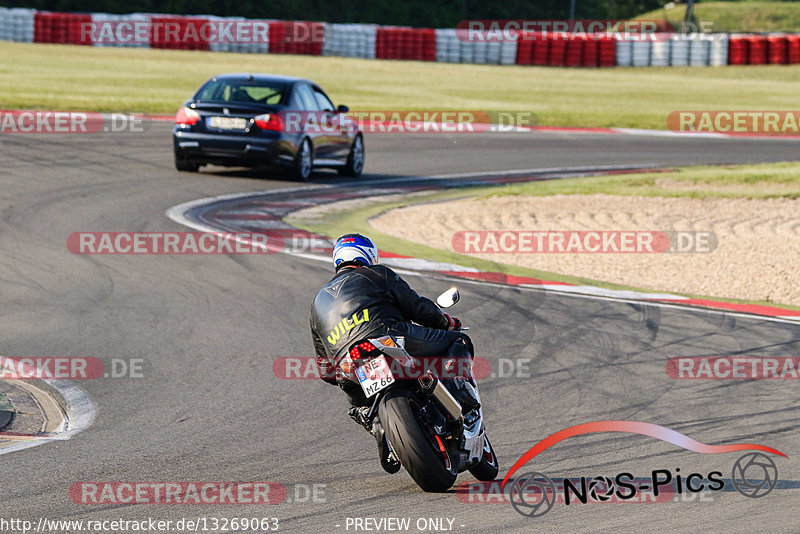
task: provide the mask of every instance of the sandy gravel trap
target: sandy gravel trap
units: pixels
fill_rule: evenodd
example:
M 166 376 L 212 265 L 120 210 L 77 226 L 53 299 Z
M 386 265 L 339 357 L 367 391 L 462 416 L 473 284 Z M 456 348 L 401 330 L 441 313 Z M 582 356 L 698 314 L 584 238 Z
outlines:
M 451 251 L 469 254 L 492 261 L 660 291 L 800 305 L 800 289 L 795 276 L 800 265 L 800 199 L 719 199 L 667 198 L 602 195 L 557 195 L 553 196 L 508 196 L 423 204 L 393 210 L 371 220 L 373 228 L 397 237 Z

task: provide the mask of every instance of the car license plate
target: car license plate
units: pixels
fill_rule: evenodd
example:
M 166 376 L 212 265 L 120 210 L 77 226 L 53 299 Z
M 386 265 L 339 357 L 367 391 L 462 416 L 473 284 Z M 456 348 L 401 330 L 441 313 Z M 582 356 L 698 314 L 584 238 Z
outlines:
M 362 366 L 356 369 L 356 374 L 366 397 L 369 398 L 390 385 L 396 381 L 384 356 L 380 356 L 369 361 Z
M 208 120 L 209 127 L 218 129 L 229 130 L 244 130 L 247 128 L 248 120 L 243 118 L 233 117 L 211 116 Z

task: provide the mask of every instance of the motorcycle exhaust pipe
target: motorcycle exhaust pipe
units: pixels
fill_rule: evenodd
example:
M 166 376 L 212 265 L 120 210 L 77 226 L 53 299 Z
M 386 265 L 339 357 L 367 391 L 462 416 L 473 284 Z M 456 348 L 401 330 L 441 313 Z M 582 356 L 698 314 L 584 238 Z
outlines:
M 438 379 L 430 375 L 418 379 L 421 387 L 427 394 L 435 398 L 452 418 L 457 421 L 463 421 L 462 412 L 462 408 L 460 404 Z

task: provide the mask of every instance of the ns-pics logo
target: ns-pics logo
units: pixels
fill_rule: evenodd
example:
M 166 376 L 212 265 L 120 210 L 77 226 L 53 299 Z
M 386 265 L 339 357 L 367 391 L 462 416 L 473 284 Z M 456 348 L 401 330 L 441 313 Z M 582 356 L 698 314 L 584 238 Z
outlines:
M 646 491 L 654 498 L 654 502 L 664 502 L 658 495 L 687 494 L 725 490 L 726 484 L 721 470 L 704 473 L 682 471 L 678 468 L 652 470 L 649 477 L 635 478 L 633 474 L 624 472 L 609 476 L 552 479 L 541 473 L 533 471 L 511 478 L 524 465 L 544 450 L 567 438 L 598 432 L 624 432 L 649 436 L 697 453 L 712 454 L 748 451 L 736 460 L 731 471 L 730 483 L 736 491 L 748 498 L 760 498 L 770 493 L 776 486 L 778 479 L 778 469 L 772 458 L 765 453 L 786 457 L 781 451 L 762 445 L 755 444 L 707 445 L 666 427 L 649 423 L 629 421 L 601 421 L 577 425 L 560 431 L 542 440 L 524 454 L 512 467 L 502 482 L 502 487 L 509 495 L 509 501 L 517 512 L 528 517 L 539 517 L 550 511 L 557 502 L 566 504 L 597 502 L 645 502 L 636 498 Z

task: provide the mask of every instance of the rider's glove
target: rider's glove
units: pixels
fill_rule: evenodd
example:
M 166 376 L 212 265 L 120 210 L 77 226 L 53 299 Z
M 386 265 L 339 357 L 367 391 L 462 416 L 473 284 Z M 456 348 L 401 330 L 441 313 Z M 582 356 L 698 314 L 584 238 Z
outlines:
M 445 313 L 444 314 L 448 321 L 448 326 L 447 330 L 451 331 L 455 331 L 460 330 L 462 325 L 460 320 Z

